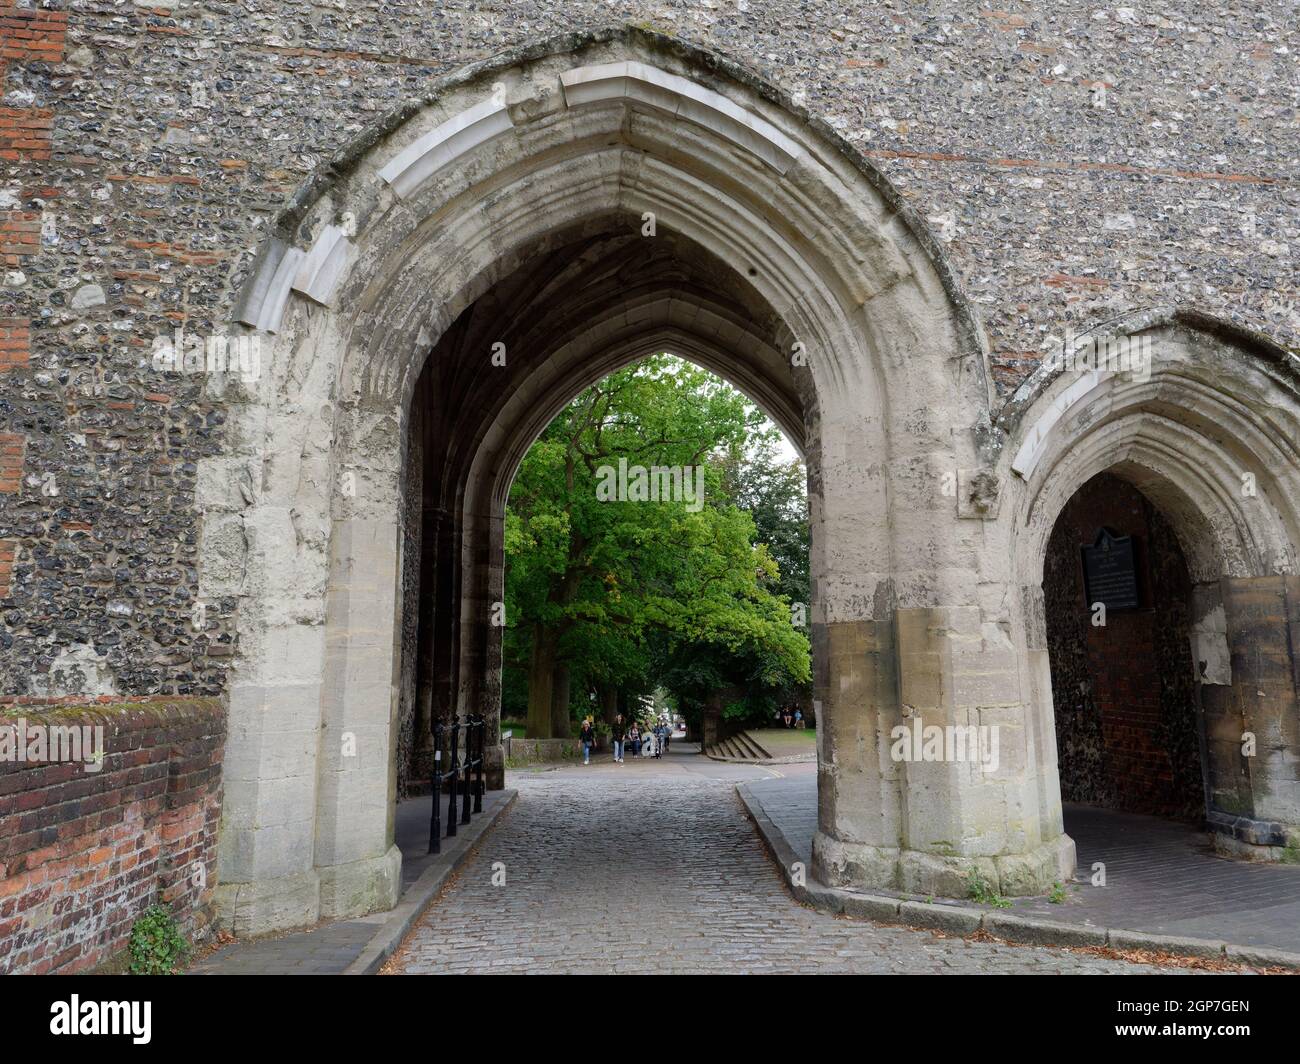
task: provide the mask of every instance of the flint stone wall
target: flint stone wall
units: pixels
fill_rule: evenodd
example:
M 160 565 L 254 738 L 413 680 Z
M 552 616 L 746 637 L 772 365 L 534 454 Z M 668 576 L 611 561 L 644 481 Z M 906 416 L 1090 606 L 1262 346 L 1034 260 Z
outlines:
M 221 694 L 235 647 L 232 598 L 197 603 L 198 570 L 238 573 L 250 534 L 232 522 L 199 558 L 198 459 L 222 454 L 231 380 L 153 368 L 155 339 L 222 332 L 271 220 L 301 185 L 384 113 L 420 97 L 436 79 L 465 65 L 563 33 L 624 20 L 737 57 L 862 149 L 928 220 L 984 321 L 996 386 L 1005 396 L 1064 334 L 1151 304 L 1189 304 L 1297 347 L 1300 334 L 1293 287 L 1297 226 L 1295 89 L 1297 40 L 1290 5 L 1255 1 L 1219 14 L 1189 0 L 1150 10 L 1055 0 L 1000 9 L 941 1 L 920 6 L 799 2 L 610 3 L 587 0 L 389 5 L 282 0 L 257 6 L 51 4 L 41 7 L 0 0 L 0 274 L 0 694 L 35 697 Z M 229 464 L 218 488 L 234 497 L 254 494 L 265 471 Z

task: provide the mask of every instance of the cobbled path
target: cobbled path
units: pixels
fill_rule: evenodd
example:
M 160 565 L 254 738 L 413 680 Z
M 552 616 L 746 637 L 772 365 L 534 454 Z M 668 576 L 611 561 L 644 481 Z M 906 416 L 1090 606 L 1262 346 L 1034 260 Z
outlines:
M 484 841 L 478 853 L 419 921 L 387 970 L 408 973 L 987 973 L 1148 973 L 1162 970 L 1053 949 L 973 942 L 831 916 L 798 905 L 790 898 L 739 803 L 732 780 L 662 772 L 631 765 L 579 768 L 541 776 L 513 775 L 510 783 L 521 791 L 516 805 Z M 505 874 L 505 885 L 493 885 L 494 866 Z

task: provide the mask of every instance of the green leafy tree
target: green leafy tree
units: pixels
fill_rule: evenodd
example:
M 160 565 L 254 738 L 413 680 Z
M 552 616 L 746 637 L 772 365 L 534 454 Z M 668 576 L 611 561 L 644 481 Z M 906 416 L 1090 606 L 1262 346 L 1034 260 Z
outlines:
M 582 393 L 556 418 L 526 455 L 512 485 L 505 530 L 509 629 L 506 640 L 507 662 L 526 672 L 528 735 L 553 735 L 556 719 L 595 690 L 646 691 L 673 655 L 709 652 L 761 684 L 806 682 L 809 669 L 808 639 L 792 626 L 789 602 L 779 595 L 781 572 L 767 545 L 756 541 L 755 520 L 730 498 L 726 473 L 751 438 L 763 438 L 770 429 L 764 417 L 739 393 L 707 372 L 670 356 L 655 356 L 615 373 Z M 571 693 L 556 700 L 557 676 L 567 676 Z
M 733 503 L 754 518 L 757 542 L 765 544 L 779 571 L 773 590 L 795 604 L 807 605 L 810 599 L 809 558 L 810 539 L 806 487 L 806 475 L 802 462 L 784 452 L 782 435 L 774 425 L 750 438 L 744 452 L 729 454 L 724 474 L 725 487 Z

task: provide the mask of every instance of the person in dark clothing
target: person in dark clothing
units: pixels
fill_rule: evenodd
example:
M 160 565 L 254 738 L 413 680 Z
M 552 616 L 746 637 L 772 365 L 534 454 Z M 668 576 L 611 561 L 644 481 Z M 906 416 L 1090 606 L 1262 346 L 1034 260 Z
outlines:
M 611 737 L 615 763 L 623 763 L 623 749 L 626 730 L 622 715 L 618 714 L 611 726 Z
M 631 745 L 634 757 L 640 757 L 642 743 L 641 734 L 638 723 L 634 720 L 632 723 L 628 733 L 627 738 Z
M 595 728 L 589 717 L 583 721 L 580 731 L 580 739 L 583 751 L 584 760 L 584 764 L 590 764 L 590 754 L 596 738 Z

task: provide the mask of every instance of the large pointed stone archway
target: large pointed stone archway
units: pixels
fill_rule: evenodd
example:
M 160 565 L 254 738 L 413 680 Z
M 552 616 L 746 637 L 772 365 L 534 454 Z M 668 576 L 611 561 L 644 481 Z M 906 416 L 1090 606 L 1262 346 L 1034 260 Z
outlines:
M 1006 892 L 1040 891 L 1072 868 L 1073 852 L 1035 755 L 1035 716 L 1025 701 L 1019 605 L 1005 559 L 990 561 L 983 543 L 998 515 L 983 337 L 936 245 L 887 181 L 831 132 L 732 62 L 653 34 L 624 28 L 557 40 L 460 73 L 365 136 L 299 192 L 263 249 L 236 316 L 263 341 L 265 372 L 254 391 L 231 402 L 233 450 L 204 469 L 205 543 L 225 564 L 204 568 L 201 593 L 238 601 L 239 655 L 231 697 L 219 894 L 226 923 L 248 933 L 385 908 L 396 900 L 401 856 L 393 845 L 394 739 L 403 686 L 403 555 L 413 520 L 436 539 L 442 696 L 455 708 L 495 713 L 500 651 L 487 616 L 500 591 L 500 511 L 517 456 L 555 408 L 600 373 L 668 341 L 740 383 L 799 437 L 809 468 L 820 807 L 815 870 L 825 881 L 954 893 L 977 867 Z M 889 729 L 916 715 L 935 725 L 997 723 L 1003 730 L 1001 768 L 973 777 L 970 765 L 891 761 Z M 650 278 L 632 295 L 599 289 L 593 303 L 556 281 L 576 261 L 635 264 L 637 240 L 663 240 L 675 269 Z M 417 382 L 432 363 L 436 382 L 420 392 L 420 448 L 437 441 L 435 522 L 406 509 Z M 493 365 L 490 340 L 504 344 L 506 372 Z

